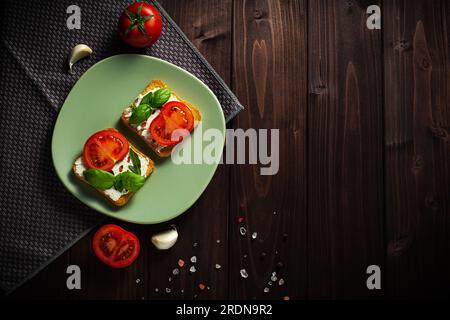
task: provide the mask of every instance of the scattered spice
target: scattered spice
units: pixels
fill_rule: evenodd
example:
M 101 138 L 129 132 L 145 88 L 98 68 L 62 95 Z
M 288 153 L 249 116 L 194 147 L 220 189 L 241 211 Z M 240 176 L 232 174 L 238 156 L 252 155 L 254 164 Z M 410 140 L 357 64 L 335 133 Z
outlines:
M 271 286 L 272 286 L 273 282 L 272 284 L 272 281 L 268 281 L 268 285 Z
M 177 268 L 173 269 L 172 274 L 174 275 L 178 275 L 179 274 L 179 270 L 180 269 Z
M 137 285 L 139 282 L 140 284 L 140 279 L 139 278 L 137 279 L 136 280 Z
M 201 283 L 197 286 L 199 286 L 199 289 L 203 291 L 204 290 L 206 286 L 202 283 Z
M 170 278 L 169 276 L 168 281 L 171 282 L 172 280 L 171 276 Z
M 270 281 L 276 282 L 277 280 L 277 279 L 276 275 L 272 275 L 270 279 L 272 280 Z
M 159 288 L 155 288 L 154 290 L 157 294 L 159 292 Z
M 239 217 L 238 219 L 238 223 L 242 223 L 244 221 L 244 217 Z
M 278 284 L 280 286 L 284 285 L 284 283 L 285 283 L 283 278 L 280 278 Z
M 195 266 L 191 266 L 189 270 L 191 273 L 195 273 L 196 271 L 196 270 Z
M 283 300 L 287 301 L 291 299 L 290 298 L 289 296 L 285 296 L 284 295 Z
M 221 269 L 221 265 L 220 264 L 216 264 L 215 267 L 217 269 Z
M 219 238 L 217 241 L 216 239 L 216 243 L 219 244 L 221 244 L 219 243 L 221 242 Z
M 179 259 L 178 261 L 178 265 L 181 269 L 185 264 L 185 261 L 181 259 Z
M 193 245 L 194 248 L 198 246 L 198 243 L 196 242 L 194 242 Z
M 167 287 L 166 287 L 165 291 L 167 292 L 165 293 L 171 293 L 171 289 Z
M 240 272 L 241 277 L 244 278 L 248 278 L 248 274 L 246 270 L 247 269 L 241 269 Z
M 242 236 L 246 234 L 247 230 L 243 227 L 240 227 L 239 231 Z
M 243 257 L 245 260 L 247 258 L 247 254 L 244 254 Z
M 197 257 L 196 256 L 192 256 L 190 259 L 191 263 L 196 263 L 197 261 Z
M 256 239 L 257 237 L 257 232 L 254 232 L 252 235 L 252 239 Z
M 277 212 L 275 211 L 273 211 L 273 215 L 277 215 Z
M 265 287 L 263 291 L 265 292 L 263 293 L 267 293 L 271 290 L 267 287 Z

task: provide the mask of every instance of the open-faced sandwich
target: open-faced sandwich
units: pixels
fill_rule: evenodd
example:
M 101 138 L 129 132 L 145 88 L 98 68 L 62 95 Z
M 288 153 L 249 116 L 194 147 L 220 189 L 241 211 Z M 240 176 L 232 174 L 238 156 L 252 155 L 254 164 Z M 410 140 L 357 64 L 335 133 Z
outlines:
M 92 135 L 85 143 L 82 155 L 75 160 L 72 168 L 76 177 L 92 186 L 110 201 L 117 206 L 122 206 L 126 204 L 132 196 L 135 193 L 143 186 L 147 177 L 152 173 L 154 166 L 153 161 L 129 143 L 127 139 L 120 133 L 116 129 L 108 128 Z
M 132 104 L 123 111 L 121 119 L 123 123 L 142 138 L 159 156 L 166 157 L 170 155 L 174 147 L 183 140 L 186 135 L 190 133 L 201 120 L 201 115 L 198 109 L 186 101 L 182 99 L 175 93 L 169 89 L 163 81 L 159 80 L 152 80 Z

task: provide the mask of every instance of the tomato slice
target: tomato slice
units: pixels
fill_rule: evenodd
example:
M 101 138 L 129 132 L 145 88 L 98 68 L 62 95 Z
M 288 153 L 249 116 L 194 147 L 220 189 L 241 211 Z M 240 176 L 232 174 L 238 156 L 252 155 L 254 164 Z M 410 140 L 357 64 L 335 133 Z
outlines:
M 106 129 L 95 133 L 85 142 L 83 153 L 83 158 L 87 167 L 100 169 L 106 171 L 110 171 L 116 162 L 121 160 L 129 153 L 129 144 L 127 139 L 117 131 L 113 129 Z
M 152 122 L 149 129 L 152 138 L 159 144 L 165 146 L 172 146 L 177 144 L 182 141 L 187 134 L 192 131 L 194 124 L 194 117 L 191 110 L 184 104 L 178 101 L 172 101 L 165 104 L 162 108 L 160 113 Z
M 140 245 L 138 238 L 133 233 L 129 232 L 114 224 L 109 224 L 100 228 L 94 235 L 92 244 L 94 252 L 101 261 L 111 267 L 116 268 L 121 268 L 126 267 L 133 263 L 139 255 Z

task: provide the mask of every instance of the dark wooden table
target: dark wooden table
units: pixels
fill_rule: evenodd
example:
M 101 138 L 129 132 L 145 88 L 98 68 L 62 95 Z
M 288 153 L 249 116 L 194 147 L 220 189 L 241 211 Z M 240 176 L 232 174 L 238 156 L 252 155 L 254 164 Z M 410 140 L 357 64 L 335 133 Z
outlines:
M 169 252 L 157 252 L 150 243 L 151 234 L 170 225 L 144 226 L 120 224 L 137 233 L 142 242 L 142 252 L 136 263 L 124 270 L 109 269 L 97 261 L 91 250 L 91 234 L 87 236 L 12 295 L 13 298 L 189 299 L 264 298 L 279 299 L 288 295 L 291 299 L 449 297 L 450 291 L 450 2 L 445 0 L 360 1 L 292 0 L 199 0 L 193 1 L 163 0 L 164 7 L 236 94 L 247 109 L 229 124 L 228 128 L 280 128 L 280 169 L 276 176 L 260 176 L 258 165 L 221 165 L 206 191 L 193 207 L 173 222 L 179 226 L 180 240 Z M 72 264 L 80 265 L 82 273 L 82 289 L 69 291 L 66 287 L 66 267 Z M 370 30 L 366 27 L 367 7 L 375 3 L 382 7 L 382 30 Z M 374 264 L 381 266 L 382 290 L 368 290 L 366 268 Z M 170 275 L 181 257 L 187 262 L 194 254 L 198 259 L 197 272 L 190 276 L 185 267 L 179 276 Z M 274 269 L 285 282 L 284 286 L 272 285 L 268 293 L 263 292 Z M 239 235 L 240 224 L 258 235 L 257 239 Z M 238 271 L 245 267 L 250 276 L 244 280 Z M 199 282 L 211 287 L 202 291 L 198 287 Z

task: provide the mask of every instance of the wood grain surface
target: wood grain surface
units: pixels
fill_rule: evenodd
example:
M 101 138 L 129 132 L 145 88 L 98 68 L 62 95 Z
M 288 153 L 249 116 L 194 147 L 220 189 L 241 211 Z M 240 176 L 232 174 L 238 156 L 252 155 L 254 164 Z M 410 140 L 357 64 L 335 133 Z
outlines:
M 239 115 L 233 123 L 233 128 L 243 128 L 279 129 L 279 172 L 275 175 L 262 176 L 258 165 L 236 165 L 231 167 L 230 228 L 230 296 L 237 298 L 280 298 L 284 296 L 295 298 L 304 298 L 306 293 L 306 140 L 307 83 L 306 42 L 306 1 L 234 1 L 233 77 L 232 88 L 247 110 Z M 249 234 L 257 231 L 257 238 L 253 240 L 247 236 L 240 236 L 239 229 L 243 225 Z M 273 272 L 288 285 L 269 285 Z M 244 282 L 239 273 L 243 267 L 250 274 Z M 243 217 L 245 222 L 238 224 L 239 217 Z
M 12 294 L 10 298 L 103 299 L 279 299 L 288 296 L 292 299 L 356 299 L 450 297 L 450 34 L 450 2 L 443 0 L 394 0 L 390 1 L 340 0 L 160 0 L 162 5 L 235 93 L 246 109 L 227 125 L 233 129 L 269 129 L 279 129 L 279 172 L 272 176 L 260 176 L 260 164 L 220 165 L 211 183 L 196 204 L 180 217 L 168 223 L 152 226 L 121 225 L 137 234 L 142 244 L 141 257 L 130 267 L 123 270 L 112 270 L 99 263 L 91 251 L 91 233 Z M 154 232 L 168 228 L 173 223 L 179 227 L 180 238 L 175 247 L 167 252 L 158 252 L 151 246 L 150 237 Z M 66 290 L 66 267 L 72 264 L 79 265 L 82 271 L 82 290 Z M 382 7 L 382 30 L 370 30 L 366 27 L 367 7 L 376 3 Z M 381 290 L 368 290 L 366 269 L 370 265 L 379 265 L 382 275 Z M 192 255 L 197 257 L 197 270 L 193 275 L 188 272 Z M 171 274 L 180 258 L 186 262 L 179 275 Z M 249 275 L 245 279 L 239 274 L 243 268 Z M 205 284 L 206 290 L 199 290 L 199 283 Z M 246 234 L 241 236 L 240 227 L 245 227 Z M 285 285 L 277 285 L 281 277 Z M 277 280 L 270 280 L 275 271 Z
M 450 4 L 446 1 L 415 1 L 412 8 L 410 0 L 386 2 L 384 9 L 385 25 L 384 49 L 385 61 L 385 140 L 386 188 L 387 280 L 388 289 L 390 297 L 421 297 L 450 296 L 450 243 L 449 239 L 450 215 L 450 174 L 449 170 L 450 158 L 450 143 L 448 131 L 450 126 L 450 92 L 449 37 L 447 28 L 450 22 Z
M 383 268 L 384 261 L 383 242 L 383 141 L 382 47 L 381 33 L 366 28 L 366 8 L 374 2 L 328 1 L 309 1 L 309 29 L 308 48 L 310 101 L 308 115 L 308 210 L 309 288 L 311 298 L 366 298 L 382 294 L 382 291 L 368 291 L 365 283 L 367 266 L 374 264 Z

